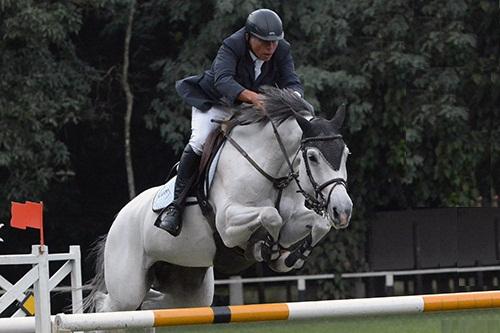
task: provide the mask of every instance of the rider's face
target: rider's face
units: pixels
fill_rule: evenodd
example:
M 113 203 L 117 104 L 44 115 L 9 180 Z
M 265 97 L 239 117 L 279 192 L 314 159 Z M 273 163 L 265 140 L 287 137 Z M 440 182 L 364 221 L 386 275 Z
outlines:
M 265 61 L 269 61 L 276 50 L 279 41 L 268 41 L 262 40 L 254 36 L 250 36 L 249 41 L 250 47 L 255 56 L 261 60 Z

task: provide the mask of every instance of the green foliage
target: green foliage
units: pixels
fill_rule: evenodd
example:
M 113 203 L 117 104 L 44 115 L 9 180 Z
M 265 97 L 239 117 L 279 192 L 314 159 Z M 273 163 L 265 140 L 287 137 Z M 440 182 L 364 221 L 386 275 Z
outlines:
M 481 192 L 488 197 L 491 189 L 498 189 L 498 141 L 499 115 L 494 113 L 494 105 L 498 105 L 498 93 L 489 94 L 497 82 L 499 60 L 498 43 L 498 6 L 494 7 L 492 2 L 452 1 L 409 2 L 403 1 L 336 1 L 327 3 L 315 1 L 284 12 L 293 15 L 286 28 L 299 43 L 294 43 L 298 67 L 306 86 L 307 98 L 317 102 L 323 116 L 331 116 L 342 97 L 350 101 L 347 131 L 347 142 L 353 154 L 349 160 L 350 192 L 355 202 L 355 214 L 350 230 L 330 235 L 319 252 L 306 266 L 306 272 L 320 273 L 328 267 L 337 273 L 364 267 L 364 235 L 371 211 L 383 209 L 401 209 L 418 207 L 472 206 Z M 322 297 L 346 295 L 343 284 L 332 282 L 321 285 Z
M 190 108 L 183 104 L 175 90 L 175 81 L 190 75 L 198 74 L 209 67 L 223 38 L 228 36 L 243 25 L 249 12 L 258 7 L 260 2 L 256 1 L 231 1 L 210 1 L 202 2 L 196 1 L 166 2 L 163 13 L 168 29 L 169 50 L 158 61 L 153 64 L 154 69 L 162 68 L 162 78 L 157 86 L 158 94 L 151 104 L 155 113 L 146 118 L 150 127 L 159 126 L 160 132 L 173 147 L 178 151 L 182 150 L 186 142 L 186 136 L 190 129 Z
M 2 37 L 0 41 L 0 69 L 2 76 L 0 83 L 0 198 L 0 207 L 6 208 L 10 200 L 23 199 L 41 199 L 50 186 L 51 182 L 64 179 L 71 174 L 68 151 L 64 143 L 59 140 L 58 135 L 65 124 L 77 122 L 89 115 L 90 70 L 76 56 L 72 36 L 78 32 L 82 23 L 81 10 L 71 3 L 62 4 L 49 1 L 24 1 L 3 1 L 0 13 L 0 33 Z

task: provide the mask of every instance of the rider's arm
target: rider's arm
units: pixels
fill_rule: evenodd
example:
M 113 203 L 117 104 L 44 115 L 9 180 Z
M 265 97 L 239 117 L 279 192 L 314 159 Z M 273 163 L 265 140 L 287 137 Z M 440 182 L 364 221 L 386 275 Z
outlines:
M 259 98 L 259 94 L 244 87 L 235 80 L 237 61 L 238 57 L 229 46 L 223 44 L 220 48 L 214 62 L 214 85 L 217 90 L 230 101 L 234 104 L 237 101 L 254 104 L 256 106 L 260 107 L 262 103 Z
M 242 91 L 238 97 L 239 101 L 252 104 L 258 107 L 262 107 L 262 102 L 260 98 L 260 94 L 257 93 L 253 91 L 246 89 Z
M 235 103 L 240 95 L 246 88 L 233 79 L 236 74 L 236 69 L 238 57 L 230 47 L 223 43 L 218 52 L 213 64 L 214 78 L 214 85 L 218 92 L 225 97 L 232 103 Z

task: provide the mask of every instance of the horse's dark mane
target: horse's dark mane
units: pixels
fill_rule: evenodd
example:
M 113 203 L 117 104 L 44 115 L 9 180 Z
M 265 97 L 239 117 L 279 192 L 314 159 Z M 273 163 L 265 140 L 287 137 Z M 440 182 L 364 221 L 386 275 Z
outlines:
M 235 118 L 244 124 L 254 123 L 264 121 L 268 121 L 268 115 L 275 123 L 280 124 L 291 116 L 297 113 L 303 116 L 310 116 L 314 115 L 314 109 L 309 103 L 299 96 L 292 89 L 282 89 L 266 86 L 261 89 L 264 102 L 264 106 L 265 110 L 256 109 L 253 105 L 243 104 L 235 109 Z

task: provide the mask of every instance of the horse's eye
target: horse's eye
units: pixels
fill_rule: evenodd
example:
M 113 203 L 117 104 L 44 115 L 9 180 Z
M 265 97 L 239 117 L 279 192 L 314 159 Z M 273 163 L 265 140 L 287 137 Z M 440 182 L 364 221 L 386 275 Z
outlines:
M 313 162 L 314 163 L 318 163 L 318 160 L 317 155 L 313 153 L 309 153 L 308 156 L 309 161 Z

